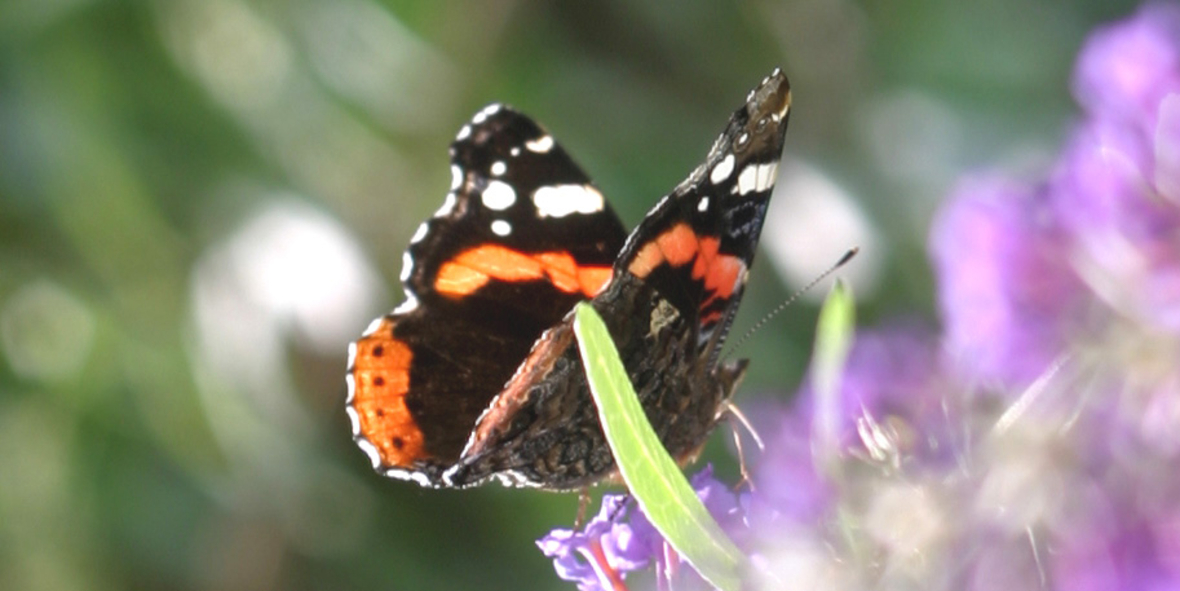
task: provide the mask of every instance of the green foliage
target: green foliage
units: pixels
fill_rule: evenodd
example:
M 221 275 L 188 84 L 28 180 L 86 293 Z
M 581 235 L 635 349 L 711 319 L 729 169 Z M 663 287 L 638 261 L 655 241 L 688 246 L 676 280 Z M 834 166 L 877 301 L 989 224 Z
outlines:
M 850 288 L 841 280 L 837 280 L 823 304 L 818 320 L 811 362 L 811 378 L 818 406 L 816 414 L 818 439 L 826 443 L 822 449 L 816 450 L 822 458 L 837 446 L 834 437 L 836 427 L 834 422 L 839 413 L 839 401 L 840 381 L 844 366 L 854 341 L 855 325 L 855 301 Z

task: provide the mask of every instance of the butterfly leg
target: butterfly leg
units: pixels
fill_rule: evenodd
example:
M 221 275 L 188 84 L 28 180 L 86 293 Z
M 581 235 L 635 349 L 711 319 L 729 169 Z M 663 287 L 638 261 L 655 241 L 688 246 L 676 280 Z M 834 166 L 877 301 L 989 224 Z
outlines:
M 719 414 L 728 421 L 731 427 L 731 432 L 739 460 L 739 466 L 741 478 L 733 489 L 738 490 L 745 486 L 753 490 L 753 484 L 748 472 L 741 435 L 741 431 L 737 427 L 738 423 L 750 434 L 760 451 L 765 449 L 763 441 L 746 416 L 735 404 L 728 400 L 723 403 Z

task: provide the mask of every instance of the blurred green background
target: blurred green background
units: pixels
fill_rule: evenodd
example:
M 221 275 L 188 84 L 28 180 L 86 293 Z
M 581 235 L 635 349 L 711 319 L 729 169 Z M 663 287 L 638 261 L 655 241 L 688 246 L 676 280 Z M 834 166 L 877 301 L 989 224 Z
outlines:
M 1030 172 L 1047 163 L 1074 112 L 1068 90 L 1073 55 L 1091 26 L 1130 13 L 1132 3 L 921 0 L 690 2 L 477 2 L 162 0 L 6 0 L 0 4 L 0 589 L 564 589 L 532 540 L 574 519 L 576 496 L 489 487 L 467 491 L 432 491 L 378 477 L 352 443 L 343 409 L 345 346 L 376 316 L 398 304 L 401 252 L 418 223 L 438 207 L 450 182 L 445 149 L 460 125 L 487 101 L 508 102 L 543 122 L 591 174 L 630 226 L 696 165 L 746 92 L 777 64 L 790 75 L 795 97 L 787 160 L 737 334 L 855 243 L 865 251 L 848 269 L 867 325 L 901 316 L 934 326 L 932 281 L 925 259 L 925 229 L 939 200 L 960 174 L 985 165 Z M 802 375 L 816 312 L 806 302 L 778 317 L 740 351 L 755 360 L 738 402 L 790 395 Z M 735 473 L 727 436 L 715 435 L 709 454 L 725 475 Z

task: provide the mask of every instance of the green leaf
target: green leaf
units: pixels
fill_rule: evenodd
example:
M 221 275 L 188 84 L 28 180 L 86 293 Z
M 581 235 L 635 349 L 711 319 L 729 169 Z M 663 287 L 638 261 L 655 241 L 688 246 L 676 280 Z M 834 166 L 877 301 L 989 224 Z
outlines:
M 840 383 L 847 357 L 854 340 L 855 316 L 855 301 L 850 289 L 841 281 L 837 280 L 825 301 L 819 316 L 811 366 L 811 378 L 817 401 L 816 418 L 816 431 L 821 442 L 821 456 L 833 450 L 836 443 L 836 420 L 839 414 L 839 399 Z
M 746 558 L 721 529 L 698 498 L 676 463 L 668 454 L 649 423 L 636 395 L 604 323 L 594 309 L 587 302 L 576 306 L 574 327 L 591 390 L 605 434 L 625 482 L 650 521 L 678 553 L 684 557 L 703 577 L 717 588 L 727 591 L 741 589 L 740 572 Z

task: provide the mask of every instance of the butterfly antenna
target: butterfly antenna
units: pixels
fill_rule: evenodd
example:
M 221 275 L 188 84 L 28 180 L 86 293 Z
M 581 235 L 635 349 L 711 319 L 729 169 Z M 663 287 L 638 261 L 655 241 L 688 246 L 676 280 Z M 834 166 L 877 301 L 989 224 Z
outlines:
M 859 251 L 859 247 L 852 247 L 838 261 L 806 285 L 801 288 L 763 317 L 729 348 L 729 352 L 726 356 L 735 352 L 755 333 L 774 317 L 787 308 L 799 298 L 833 273 L 841 268 L 856 256 Z

